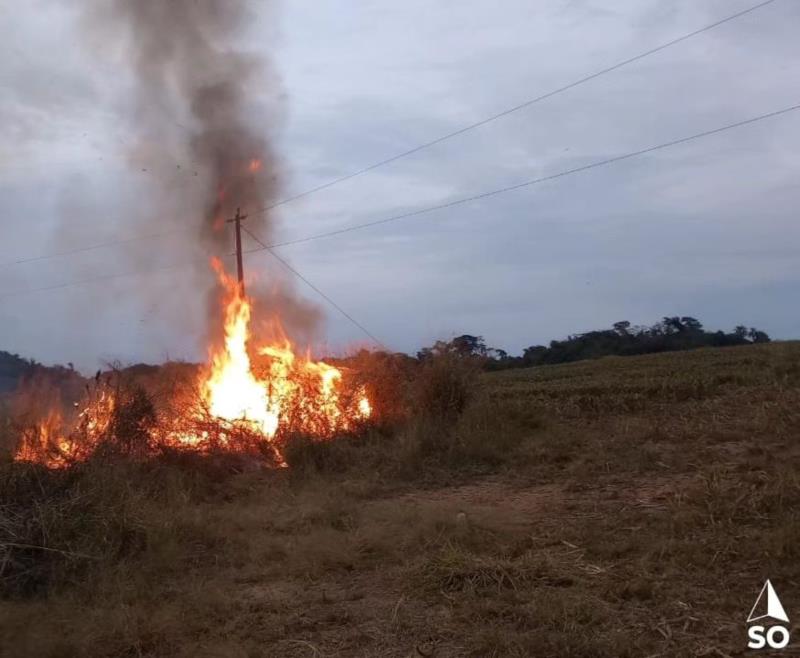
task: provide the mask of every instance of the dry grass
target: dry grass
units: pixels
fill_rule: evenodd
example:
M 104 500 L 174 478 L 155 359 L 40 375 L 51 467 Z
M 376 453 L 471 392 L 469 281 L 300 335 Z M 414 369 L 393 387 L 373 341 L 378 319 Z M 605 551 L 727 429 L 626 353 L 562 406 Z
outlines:
M 291 469 L 247 472 L 216 460 L 182 457 L 150 464 L 105 463 L 55 475 L 11 468 L 0 482 L 0 561 L 5 600 L 0 602 L 0 654 L 12 656 L 400 656 L 720 656 L 741 654 L 746 644 L 744 619 L 766 576 L 776 585 L 791 619 L 800 593 L 800 449 L 800 344 L 791 343 L 614 359 L 487 375 L 461 399 L 458 374 L 436 373 L 439 383 L 419 396 L 431 403 L 413 421 L 398 428 L 396 419 L 367 434 L 322 444 L 296 436 L 286 449 Z M 11 547 L 11 536 L 20 540 L 52 551 Z

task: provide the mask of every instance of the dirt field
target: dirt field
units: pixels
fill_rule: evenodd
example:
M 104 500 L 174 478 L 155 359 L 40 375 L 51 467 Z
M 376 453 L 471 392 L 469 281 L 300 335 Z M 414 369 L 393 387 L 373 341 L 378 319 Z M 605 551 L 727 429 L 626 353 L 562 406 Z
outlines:
M 0 601 L 0 654 L 4 656 L 184 656 L 188 657 L 329 656 L 653 656 L 736 656 L 746 653 L 746 617 L 766 577 L 771 579 L 793 624 L 793 647 L 800 637 L 800 342 L 602 360 L 483 375 L 484 393 L 449 429 L 411 427 L 393 436 L 372 436 L 299 454 L 290 468 L 275 472 L 252 471 L 222 478 L 156 472 L 157 486 L 131 480 L 113 513 L 103 517 L 88 492 L 67 499 L 74 524 L 61 541 L 48 534 L 58 579 L 46 572 Z M 92 544 L 79 540 L 83 526 L 91 525 Z M 439 431 L 448 433 L 446 448 L 436 448 Z M 114 472 L 115 493 L 124 475 Z

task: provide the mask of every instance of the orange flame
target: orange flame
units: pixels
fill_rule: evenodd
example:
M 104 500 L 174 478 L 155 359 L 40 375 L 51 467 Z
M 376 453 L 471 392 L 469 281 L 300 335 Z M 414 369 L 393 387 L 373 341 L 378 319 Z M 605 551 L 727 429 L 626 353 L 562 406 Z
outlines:
M 244 433 L 272 451 L 279 466 L 286 466 L 277 444 L 293 431 L 321 439 L 331 438 L 338 432 L 350 430 L 371 416 L 372 408 L 363 389 L 345 390 L 342 371 L 331 365 L 297 354 L 286 336 L 274 342 L 251 349 L 250 325 L 252 306 L 238 282 L 227 274 L 218 260 L 212 262 L 224 291 L 223 310 L 224 342 L 210 352 L 209 365 L 195 383 L 199 401 L 184 408 L 177 418 L 162 417 L 162 426 L 147 436 L 147 450 L 169 447 L 204 452 L 216 447 L 238 450 L 232 437 Z M 88 396 L 71 429 L 65 430 L 61 413 L 52 410 L 36 427 L 25 430 L 15 456 L 15 460 L 38 462 L 55 469 L 89 458 L 105 440 L 120 440 L 112 435 L 120 431 L 114 419 L 122 401 L 107 381 L 92 392 L 87 388 Z
M 33 427 L 24 430 L 14 458 L 18 461 L 25 461 L 41 463 L 49 468 L 62 468 L 76 462 L 84 460 L 92 454 L 111 425 L 116 400 L 109 390 L 104 389 L 90 393 L 85 407 L 78 413 L 75 425 L 69 433 L 65 435 L 63 417 L 59 409 L 51 409 L 41 421 Z
M 224 350 L 212 355 L 210 375 L 203 385 L 203 396 L 212 415 L 229 421 L 242 420 L 253 424 L 263 435 L 273 437 L 278 427 L 278 416 L 270 408 L 270 401 L 267 388 L 253 376 L 250 359 L 247 351 L 248 335 L 251 310 L 249 302 L 242 297 L 238 283 L 231 280 L 224 272 L 219 261 L 214 260 L 213 265 L 229 295 L 230 299 L 225 310 L 225 331 Z
M 257 348 L 256 353 L 267 362 L 266 372 L 258 378 L 254 373 L 249 354 L 251 303 L 242 293 L 239 284 L 225 273 L 219 261 L 213 260 L 212 264 L 226 292 L 225 321 L 225 337 L 223 349 L 211 355 L 211 368 L 202 389 L 205 400 L 212 415 L 228 421 L 242 421 L 271 441 L 281 429 L 304 432 L 323 437 L 351 427 L 355 422 L 368 418 L 371 413 L 370 404 L 362 390 L 352 405 L 344 404 L 340 391 L 342 371 L 328 364 L 298 357 L 288 339 Z

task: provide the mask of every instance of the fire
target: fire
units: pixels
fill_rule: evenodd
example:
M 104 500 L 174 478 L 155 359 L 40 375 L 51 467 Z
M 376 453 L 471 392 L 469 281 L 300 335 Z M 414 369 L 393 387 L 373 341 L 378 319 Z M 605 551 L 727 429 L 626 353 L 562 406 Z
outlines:
M 220 262 L 214 259 L 213 265 L 224 293 L 222 307 L 224 338 L 219 345 L 209 350 L 209 361 L 192 385 L 196 393 L 189 404 L 181 403 L 158 415 L 155 410 L 142 412 L 141 406 L 126 407 L 136 398 L 98 377 L 93 389 L 87 386 L 87 398 L 71 423 L 64 422 L 59 411 L 51 411 L 34 427 L 24 431 L 14 459 L 32 461 L 56 468 L 87 459 L 106 441 L 129 445 L 133 431 L 139 455 L 165 448 L 206 452 L 213 449 L 242 450 L 241 436 L 247 437 L 247 447 L 258 446 L 259 452 L 272 454 L 276 465 L 285 466 L 281 451 L 282 442 L 292 433 L 300 433 L 321 440 L 329 439 L 339 432 L 351 430 L 371 417 L 372 408 L 363 388 L 345 386 L 345 373 L 332 365 L 311 359 L 309 354 L 299 354 L 281 331 L 277 340 L 260 346 L 251 333 L 252 301 L 243 294 L 242 286 L 225 272 Z M 131 415 L 130 408 L 138 408 L 140 416 Z
M 57 410 L 50 410 L 40 423 L 24 432 L 15 459 L 22 461 L 40 461 L 52 468 L 61 466 L 64 462 L 62 452 L 68 448 L 66 442 L 59 434 L 62 423 L 61 413 Z
M 79 411 L 73 428 L 68 434 L 64 433 L 64 422 L 61 411 L 57 409 L 51 409 L 39 423 L 24 430 L 14 460 L 41 463 L 50 468 L 60 468 L 89 457 L 98 447 L 102 436 L 107 432 L 112 422 L 116 400 L 110 391 L 104 388 L 89 392 L 84 408 Z
M 290 341 L 285 338 L 275 343 L 260 346 L 254 349 L 259 358 L 259 376 L 255 374 L 248 351 L 252 338 L 250 334 L 251 302 L 242 294 L 240 285 L 225 273 L 220 263 L 215 260 L 213 266 L 226 293 L 224 316 L 225 338 L 223 348 L 211 355 L 211 367 L 203 388 L 204 397 L 211 415 L 228 421 L 246 423 L 269 440 L 273 440 L 280 430 L 304 432 L 320 437 L 330 436 L 337 431 L 350 429 L 356 422 L 370 417 L 371 408 L 363 390 L 349 405 L 343 400 L 340 389 L 342 372 L 333 366 L 297 355 Z
M 278 416 L 271 407 L 269 391 L 263 382 L 259 382 L 252 373 L 251 362 L 247 350 L 249 326 L 251 312 L 250 303 L 239 293 L 239 286 L 226 276 L 218 261 L 214 261 L 214 265 L 230 296 L 225 312 L 225 329 L 224 350 L 212 355 L 210 375 L 203 385 L 203 394 L 211 414 L 216 417 L 231 421 L 241 420 L 253 424 L 261 433 L 270 438 L 274 436 L 278 426 Z
M 362 396 L 358 403 L 358 407 L 360 415 L 364 418 L 369 418 L 371 415 L 371 406 L 367 397 L 366 396 Z

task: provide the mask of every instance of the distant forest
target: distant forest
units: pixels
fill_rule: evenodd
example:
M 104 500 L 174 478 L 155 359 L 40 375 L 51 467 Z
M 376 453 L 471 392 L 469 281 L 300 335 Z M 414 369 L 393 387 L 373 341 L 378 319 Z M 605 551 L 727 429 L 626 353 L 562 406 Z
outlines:
M 431 347 L 424 348 L 416 354 L 418 360 L 425 361 L 439 355 L 447 354 L 484 359 L 486 370 L 529 367 L 540 365 L 564 363 L 612 355 L 625 356 L 709 347 L 733 346 L 769 342 L 770 338 L 764 331 L 739 325 L 731 332 L 705 330 L 701 322 L 693 317 L 664 316 L 662 320 L 651 326 L 634 326 L 628 321 L 615 322 L 611 328 L 572 335 L 562 340 L 552 340 L 548 346 L 534 345 L 526 348 L 521 356 L 511 356 L 504 350 L 487 346 L 482 336 L 462 335 L 448 341 L 439 341 Z

